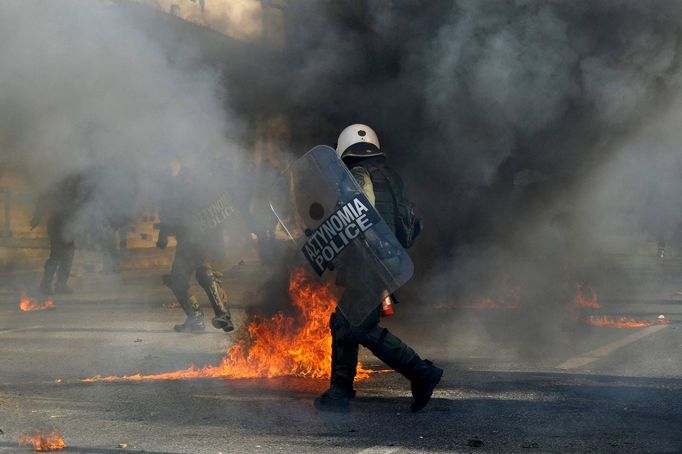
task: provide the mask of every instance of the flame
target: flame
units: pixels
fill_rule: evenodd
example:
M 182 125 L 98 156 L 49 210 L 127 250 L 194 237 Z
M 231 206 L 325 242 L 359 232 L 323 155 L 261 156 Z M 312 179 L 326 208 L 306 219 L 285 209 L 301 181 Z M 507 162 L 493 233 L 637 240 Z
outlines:
M 641 328 L 656 325 L 668 324 L 670 322 L 664 319 L 654 320 L 637 320 L 627 317 L 588 316 L 586 320 L 587 324 L 592 326 L 612 328 Z
M 38 302 L 38 300 L 34 298 L 29 298 L 24 290 L 20 290 L 20 297 L 19 310 L 28 312 L 33 311 L 39 311 L 52 309 L 55 307 L 54 302 L 49 296 L 42 304 Z
M 46 435 L 41 432 L 37 432 L 32 434 L 25 434 L 20 437 L 18 441 L 19 446 L 25 446 L 32 445 L 36 452 L 44 452 L 61 450 L 66 448 L 67 446 L 59 433 L 55 432 Z
M 583 285 L 577 282 L 576 286 L 576 290 L 575 305 L 580 308 L 598 309 L 601 307 L 598 301 L 597 292 L 590 286 L 586 286 L 588 287 L 590 295 L 588 299 Z
M 181 308 L 181 306 L 179 303 L 175 302 L 171 303 L 164 303 L 163 306 L 164 307 L 168 309 L 174 309 Z
M 589 285 L 585 287 L 582 283 L 575 283 L 576 289 L 575 295 L 566 305 L 567 316 L 570 320 L 575 321 L 582 320 L 582 314 L 585 309 L 600 309 L 597 293 L 595 289 Z M 589 292 L 589 296 L 587 296 L 586 287 Z
M 329 377 L 331 373 L 331 337 L 328 321 L 337 301 L 336 288 L 332 283 L 321 283 L 301 269 L 297 269 L 292 272 L 289 288 L 289 295 L 297 311 L 297 316 L 288 316 L 280 312 L 269 318 L 255 317 L 248 326 L 247 335 L 231 347 L 217 366 L 209 365 L 199 368 L 192 365 L 187 369 L 172 372 L 148 375 L 108 376 L 99 375 L 81 380 L 85 382 L 137 381 L 154 380 L 176 380 L 200 378 L 227 378 L 234 379 L 257 378 L 269 378 L 281 376 L 294 376 L 314 378 L 322 378 Z M 359 365 L 357 379 L 367 378 L 372 371 L 363 368 Z

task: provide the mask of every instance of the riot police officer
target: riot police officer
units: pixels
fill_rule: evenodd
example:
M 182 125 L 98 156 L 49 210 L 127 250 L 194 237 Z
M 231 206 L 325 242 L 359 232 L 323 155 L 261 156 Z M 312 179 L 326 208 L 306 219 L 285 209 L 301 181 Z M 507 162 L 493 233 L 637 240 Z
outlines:
M 222 276 L 213 266 L 213 262 L 222 258 L 223 248 L 223 234 L 222 223 L 232 214 L 233 208 L 223 180 L 210 166 L 189 168 L 176 160 L 177 172 L 170 180 L 165 191 L 160 208 L 160 229 L 157 247 L 162 248 L 167 247 L 169 235 L 175 236 L 177 243 L 174 260 L 170 273 L 163 277 L 164 284 L 170 288 L 187 317 L 183 323 L 173 326 L 177 332 L 204 331 L 204 315 L 195 297 L 190 294 L 190 281 L 192 273 L 206 293 L 215 314 L 211 325 L 228 333 L 234 329 L 227 303 L 227 296 L 219 280 Z
M 319 410 L 342 411 L 349 409 L 349 400 L 355 396 L 353 385 L 357 366 L 359 345 L 363 345 L 386 364 L 410 380 L 413 398 L 411 408 L 413 412 L 419 411 L 427 404 L 444 371 L 433 365 L 430 361 L 422 359 L 415 351 L 386 329 L 379 326 L 381 311 L 381 295 L 371 295 L 359 288 L 344 285 L 345 289 L 342 299 L 373 299 L 370 303 L 376 307 L 359 326 L 352 326 L 346 317 L 337 309 L 331 316 L 330 325 L 332 336 L 332 367 L 330 388 L 314 402 Z M 369 126 L 356 123 L 343 130 L 338 139 L 336 151 L 374 206 L 395 234 L 397 225 L 402 222 L 398 204 L 404 197 L 402 182 L 399 176 L 386 165 L 384 153 L 381 149 L 377 135 Z
M 31 220 L 31 230 L 35 229 L 40 223 L 43 217 L 47 214 L 47 230 L 50 247 L 50 254 L 44 265 L 44 272 L 40 287 L 41 292 L 48 295 L 55 293 L 64 294 L 70 294 L 74 291 L 68 286 L 68 282 L 75 254 L 75 238 L 79 228 L 77 215 L 87 200 L 89 192 L 83 175 L 77 173 L 68 176 L 60 181 L 46 193 L 39 198 Z M 53 282 L 57 274 L 56 286 L 53 290 Z

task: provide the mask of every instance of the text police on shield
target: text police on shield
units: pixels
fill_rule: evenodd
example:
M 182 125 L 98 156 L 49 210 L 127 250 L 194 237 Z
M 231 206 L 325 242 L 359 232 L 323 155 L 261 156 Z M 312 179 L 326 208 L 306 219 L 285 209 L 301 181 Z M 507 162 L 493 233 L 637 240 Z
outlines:
M 318 274 L 322 275 L 332 261 L 356 238 L 380 222 L 379 214 L 374 209 L 368 209 L 371 205 L 364 194 L 359 194 L 355 198 L 343 205 L 323 222 L 309 237 L 302 249 L 304 255 Z

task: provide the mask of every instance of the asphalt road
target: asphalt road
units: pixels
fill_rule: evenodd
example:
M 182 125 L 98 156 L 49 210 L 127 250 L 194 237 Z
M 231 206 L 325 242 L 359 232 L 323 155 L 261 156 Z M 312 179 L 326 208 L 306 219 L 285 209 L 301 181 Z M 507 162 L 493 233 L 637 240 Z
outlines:
M 85 453 L 199 453 L 268 452 L 303 453 L 560 452 L 682 452 L 682 361 L 680 357 L 682 302 L 677 297 L 604 300 L 603 312 L 649 319 L 665 312 L 671 324 L 638 329 L 609 329 L 582 326 L 560 331 L 561 340 L 551 345 L 529 338 L 517 343 L 518 329 L 507 335 L 499 328 L 517 316 L 508 311 L 440 310 L 437 318 L 401 311 L 385 324 L 446 370 L 433 401 L 423 412 L 411 415 L 409 383 L 396 373 L 380 373 L 356 384 L 358 394 L 350 414 L 319 413 L 311 402 L 328 384 L 323 380 L 296 378 L 241 380 L 204 379 L 134 383 L 83 383 L 78 380 L 97 374 L 155 373 L 183 369 L 189 364 L 216 364 L 235 338 L 213 330 L 199 335 L 173 333 L 170 326 L 183 318 L 179 310 L 162 307 L 171 300 L 163 287 L 145 285 L 146 275 L 123 282 L 110 276 L 70 298 L 57 298 L 55 310 L 27 313 L 17 311 L 17 282 L 0 287 L 0 452 L 32 452 L 16 443 L 18 436 L 32 430 L 59 430 L 70 447 L 64 452 Z M 237 323 L 244 319 L 241 307 L 248 304 L 249 283 L 239 274 L 229 283 L 235 294 Z M 362 360 L 375 369 L 383 366 L 364 351 Z

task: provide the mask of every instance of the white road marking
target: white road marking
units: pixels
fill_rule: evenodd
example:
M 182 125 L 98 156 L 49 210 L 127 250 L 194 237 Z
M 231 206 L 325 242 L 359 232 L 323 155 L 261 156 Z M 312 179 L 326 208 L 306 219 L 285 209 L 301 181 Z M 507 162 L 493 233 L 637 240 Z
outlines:
M 362 450 L 357 452 L 357 454 L 391 454 L 396 452 L 401 449 L 398 447 L 376 446 L 374 446 Z
M 621 348 L 668 327 L 670 325 L 656 325 L 645 328 L 622 339 L 612 342 L 592 351 L 571 358 L 555 368 L 568 370 L 579 368 L 605 357 L 617 350 Z

